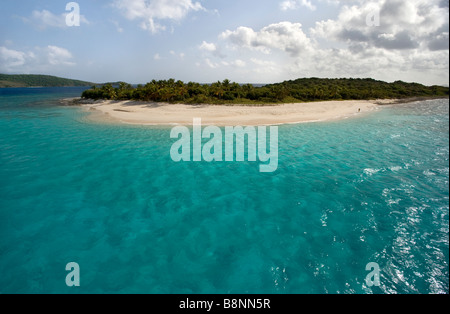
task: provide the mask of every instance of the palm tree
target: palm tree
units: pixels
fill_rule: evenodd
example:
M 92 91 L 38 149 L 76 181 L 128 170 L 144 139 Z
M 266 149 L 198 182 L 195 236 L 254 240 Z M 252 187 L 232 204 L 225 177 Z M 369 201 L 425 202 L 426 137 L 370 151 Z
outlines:
M 223 95 L 224 95 L 224 91 L 222 87 L 222 85 L 220 81 L 216 82 L 218 83 L 213 83 L 211 86 L 211 88 L 213 96 L 218 97 L 216 98 L 222 99 Z
M 229 91 L 230 84 L 230 80 L 226 79 L 222 82 L 223 89 L 226 91 Z

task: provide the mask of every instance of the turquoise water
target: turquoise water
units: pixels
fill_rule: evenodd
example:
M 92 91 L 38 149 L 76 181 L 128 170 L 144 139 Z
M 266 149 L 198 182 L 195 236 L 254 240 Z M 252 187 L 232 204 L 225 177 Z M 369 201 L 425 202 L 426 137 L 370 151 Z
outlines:
M 99 124 L 89 122 L 86 113 L 77 108 L 55 106 L 57 98 L 80 95 L 81 89 L 0 89 L 0 293 L 449 293 L 449 100 L 428 101 L 387 107 L 373 114 L 341 121 L 279 126 L 279 167 L 275 173 L 260 173 L 256 162 L 203 163 L 174 163 L 170 157 L 170 128 Z M 80 264 L 81 287 L 67 287 L 65 267 L 70 261 Z M 365 266 L 372 261 L 380 265 L 380 286 L 367 287 Z

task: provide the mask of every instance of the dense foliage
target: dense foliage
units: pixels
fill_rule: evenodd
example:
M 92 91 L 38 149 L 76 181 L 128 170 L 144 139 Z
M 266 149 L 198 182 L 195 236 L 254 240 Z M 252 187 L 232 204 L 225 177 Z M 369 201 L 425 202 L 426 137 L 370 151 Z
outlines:
M 94 83 L 76 80 L 61 78 L 53 76 L 41 75 L 14 75 L 0 74 L 0 87 L 49 87 L 72 86 L 92 86 Z
M 388 83 L 371 79 L 331 79 L 307 78 L 275 84 L 271 84 L 259 87 L 249 84 L 242 85 L 225 80 L 211 84 L 186 83 L 172 79 L 168 80 L 153 81 L 145 85 L 132 86 L 122 82 L 115 86 L 108 84 L 85 91 L 82 95 L 83 98 L 117 100 L 133 100 L 178 103 L 209 103 L 213 104 L 254 103 L 267 103 L 300 102 L 327 100 L 387 99 L 417 97 L 449 96 L 449 88 L 440 86 L 426 86 L 415 83 L 407 83 L 400 81 Z

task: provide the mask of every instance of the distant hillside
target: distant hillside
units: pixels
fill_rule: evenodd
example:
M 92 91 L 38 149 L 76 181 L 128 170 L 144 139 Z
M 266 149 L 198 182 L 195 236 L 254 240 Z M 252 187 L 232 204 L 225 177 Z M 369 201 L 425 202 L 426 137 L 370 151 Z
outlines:
M 13 87 L 57 87 L 80 86 L 91 86 L 95 85 L 94 83 L 57 77 L 53 76 L 43 75 L 14 75 L 0 74 L 0 88 Z
M 401 81 L 396 81 L 392 83 L 376 80 L 368 78 L 364 79 L 354 79 L 348 78 L 334 79 L 312 78 L 303 78 L 276 84 L 268 85 L 271 88 L 284 90 L 290 96 L 302 101 L 327 100 L 348 100 L 371 99 L 399 99 L 419 97 L 449 97 L 449 88 L 442 86 L 427 86 L 417 83 L 409 83 Z

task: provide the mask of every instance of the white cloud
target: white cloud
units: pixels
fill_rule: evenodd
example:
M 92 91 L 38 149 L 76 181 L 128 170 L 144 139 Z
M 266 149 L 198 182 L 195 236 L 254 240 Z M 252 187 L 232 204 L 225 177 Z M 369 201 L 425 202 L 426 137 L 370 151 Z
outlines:
M 299 9 L 301 7 L 305 7 L 311 10 L 311 11 L 315 11 L 316 10 L 316 6 L 311 3 L 311 1 L 307 0 L 288 0 L 281 2 L 280 7 L 280 8 L 282 11 L 293 10 Z
M 217 62 L 213 62 L 211 59 L 207 58 L 204 60 L 204 64 L 208 67 L 212 69 L 217 69 L 221 67 L 246 68 L 244 67 L 248 66 L 246 62 L 240 59 L 233 60 L 229 62 L 225 61 Z M 201 64 L 200 62 L 195 65 L 200 66 L 201 66 L 202 62 Z
M 317 22 L 314 27 L 304 31 L 300 23 L 282 22 L 268 25 L 259 29 L 241 26 L 233 30 L 227 30 L 219 34 L 217 42 L 204 42 L 199 46 L 203 51 L 212 52 L 220 46 L 230 58 L 250 61 L 242 63 L 239 72 L 236 66 L 235 76 L 245 71 L 247 81 L 260 82 L 270 82 L 301 77 L 368 77 L 388 81 L 400 80 L 418 82 L 430 85 L 435 84 L 448 85 L 449 57 L 449 30 L 448 7 L 439 0 L 412 0 L 408 1 L 392 0 L 342 0 L 332 4 L 338 5 L 337 18 Z M 226 59 L 219 63 L 212 57 L 206 63 L 215 70 L 220 66 L 231 66 L 233 62 Z M 380 15 L 380 26 L 371 26 L 367 24 L 367 16 Z M 227 71 L 225 76 L 231 76 Z
M 72 55 L 67 49 L 55 46 L 53 46 L 49 45 L 46 50 L 47 52 L 48 57 L 48 61 L 50 65 L 63 65 L 72 66 L 76 64 L 71 61 L 70 61 L 73 57 Z
M 263 28 L 259 31 L 256 31 L 251 28 L 245 27 L 239 27 L 233 31 L 227 30 L 218 37 L 223 40 L 227 40 L 239 48 L 244 48 L 253 50 L 257 50 L 266 54 L 269 54 L 273 49 L 287 52 L 290 56 L 298 56 L 310 50 L 312 44 L 310 40 L 303 31 L 301 23 L 282 22 L 275 24 L 271 24 Z
M 50 71 L 62 69 L 66 67 L 72 67 L 77 64 L 73 61 L 73 55 L 67 49 L 50 45 L 46 47 L 37 47 L 32 51 L 22 51 L 10 49 L 4 47 L 0 47 L 0 72 L 13 73 L 46 73 Z
M 45 27 L 66 27 L 65 19 L 65 15 L 63 14 L 58 16 L 46 10 L 38 11 L 36 10 L 32 12 L 32 20 L 37 23 L 37 25 L 44 28 Z
M 0 60 L 2 60 L 2 67 L 3 71 L 9 72 L 11 68 L 12 69 L 21 66 L 25 64 L 26 56 L 24 52 L 8 49 L 4 46 L 0 47 Z
M 404 53 L 394 50 L 389 50 L 382 48 L 373 48 L 356 52 L 344 48 L 342 49 L 319 49 L 309 60 L 298 60 L 288 68 L 291 74 L 295 77 L 295 73 L 310 73 L 307 76 L 344 77 L 356 77 L 363 78 L 370 77 L 387 81 L 399 80 L 420 82 L 427 84 L 448 84 L 448 52 L 442 51 L 429 52 L 427 51 L 415 50 L 409 53 Z
M 212 62 L 208 57 L 206 60 L 205 58 L 205 64 L 209 67 L 213 69 L 215 69 L 219 67 L 220 65 L 220 64 Z
M 213 43 L 209 43 L 205 41 L 203 41 L 201 45 L 199 47 L 200 50 L 203 50 L 211 52 L 215 52 L 217 50 L 217 46 Z
M 198 48 L 202 51 L 204 51 L 211 54 L 216 57 L 224 58 L 226 57 L 221 48 L 217 47 L 219 46 L 213 43 L 209 43 L 205 41 L 203 41 L 201 45 L 198 46 Z
M 448 8 L 440 7 L 440 0 L 411 0 L 407 1 L 399 0 L 369 0 L 350 6 L 343 6 L 337 19 L 317 22 L 315 27 L 310 31 L 314 36 L 352 44 L 363 43 L 369 47 L 373 47 L 389 49 L 414 49 L 418 48 L 427 49 L 430 45 L 435 48 L 441 47 L 433 44 L 435 39 L 445 36 L 445 32 L 448 32 Z M 367 24 L 367 18 L 377 14 L 380 18 L 380 25 L 374 27 Z
M 400 80 L 421 82 L 427 84 L 448 84 L 449 61 L 448 30 L 448 6 L 442 5 L 441 0 L 411 0 L 407 1 L 395 0 L 368 0 L 364 1 L 354 1 L 349 5 L 343 5 L 336 20 L 318 21 L 315 27 L 310 30 L 312 37 L 317 40 L 324 39 L 329 43 L 335 41 L 339 49 L 320 49 L 314 57 L 318 70 L 322 72 L 342 76 L 346 73 L 360 77 L 373 77 L 386 80 Z M 367 24 L 367 16 L 377 16 L 381 19 L 379 26 L 371 26 Z M 326 59 L 328 62 L 319 62 Z
M 66 28 L 68 27 L 66 23 L 66 16 L 71 12 L 67 12 L 57 15 L 45 9 L 41 11 L 34 10 L 29 18 L 22 18 L 23 21 L 31 24 L 44 31 L 46 28 Z M 84 15 L 80 15 L 80 24 L 90 24 L 90 22 L 86 19 Z
M 161 24 L 161 21 L 168 20 L 173 22 L 177 22 L 183 19 L 189 13 L 193 11 L 198 11 L 205 10 L 199 2 L 192 2 L 192 0 L 114 0 L 114 6 L 119 9 L 126 18 L 130 20 L 136 20 L 140 21 L 140 27 L 145 30 L 149 30 L 153 34 L 157 33 L 166 29 L 165 25 Z
M 236 60 L 235 60 L 230 64 L 233 66 L 240 68 L 242 68 L 246 66 L 246 62 L 242 60 L 238 59 Z

